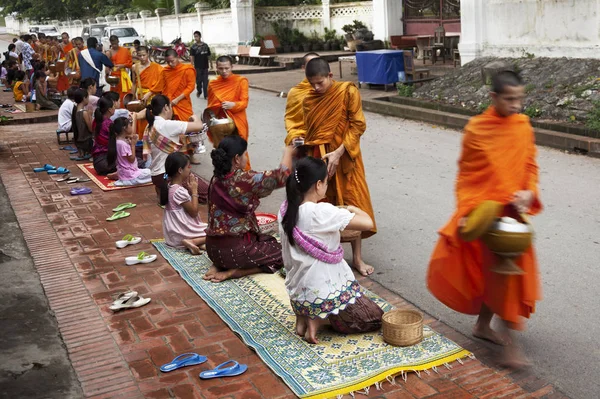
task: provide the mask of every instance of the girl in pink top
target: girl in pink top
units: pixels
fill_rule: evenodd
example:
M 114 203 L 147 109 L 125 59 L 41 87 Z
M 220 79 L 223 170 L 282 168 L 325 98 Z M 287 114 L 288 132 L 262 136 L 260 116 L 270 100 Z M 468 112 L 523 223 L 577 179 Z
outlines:
M 191 175 L 191 164 L 188 156 L 180 152 L 175 152 L 168 155 L 165 162 L 165 177 L 166 183 L 161 187 L 160 198 L 161 205 L 165 205 L 163 224 L 163 232 L 167 245 L 179 248 L 187 248 L 192 254 L 197 255 L 201 253 L 200 248 L 204 248 L 207 224 L 203 223 L 199 217 L 198 192 L 198 180 Z M 187 181 L 187 189 L 182 185 Z
M 126 118 L 117 118 L 109 127 L 110 134 L 108 146 L 107 160 L 109 164 L 116 163 L 118 179 L 114 184 L 117 186 L 127 186 L 151 183 L 151 174 L 150 169 L 139 169 L 135 153 L 135 147 L 137 140 L 137 136 L 133 132 L 132 123 Z

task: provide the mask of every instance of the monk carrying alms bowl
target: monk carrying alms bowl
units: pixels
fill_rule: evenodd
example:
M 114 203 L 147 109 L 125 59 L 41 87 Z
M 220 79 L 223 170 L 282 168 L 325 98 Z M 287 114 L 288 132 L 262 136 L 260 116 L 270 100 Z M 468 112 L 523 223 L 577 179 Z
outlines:
M 203 114 L 202 120 L 208 127 L 208 132 L 215 148 L 217 148 L 221 140 L 228 135 L 234 134 L 236 130 L 236 126 L 233 120 L 224 109 L 221 108 L 216 114 L 211 108 L 206 108 Z

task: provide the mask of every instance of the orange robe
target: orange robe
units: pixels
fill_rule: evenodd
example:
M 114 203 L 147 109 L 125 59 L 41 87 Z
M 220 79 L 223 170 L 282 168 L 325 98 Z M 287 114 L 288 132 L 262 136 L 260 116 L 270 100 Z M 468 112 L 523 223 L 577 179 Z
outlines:
M 248 141 L 249 135 L 249 129 L 246 111 L 248 105 L 249 97 L 248 92 L 249 86 L 247 78 L 233 74 L 226 79 L 224 79 L 220 76 L 216 79 L 209 82 L 208 89 L 207 107 L 216 110 L 220 110 L 222 103 L 227 101 L 235 103 L 235 106 L 229 110 L 227 112 L 234 122 L 239 136 Z M 250 170 L 250 162 L 249 160 L 245 170 Z
M 68 78 L 64 73 L 60 73 L 58 78 L 57 85 L 57 90 L 60 92 L 67 90 L 69 87 L 69 80 Z M 73 46 L 70 42 L 62 48 L 60 52 L 59 57 L 61 60 L 66 60 L 68 52 L 69 53 L 72 49 L 73 51 Z M 72 65 L 68 65 L 69 68 Z
M 125 68 L 131 69 L 133 62 L 131 54 L 129 50 L 123 47 L 119 47 L 118 51 L 112 55 L 111 60 L 114 65 L 120 64 L 125 65 Z M 120 83 L 113 87 L 111 87 L 111 91 L 118 92 L 120 96 L 121 105 L 123 105 L 123 99 L 125 95 L 131 92 L 131 87 L 127 87 L 127 85 Z M 122 70 L 121 70 L 111 72 L 111 75 L 121 77 L 122 75 Z
M 174 119 L 176 119 L 187 122 L 193 114 L 192 104 L 190 96 L 195 89 L 196 81 L 196 73 L 195 69 L 192 65 L 181 63 L 174 68 L 168 66 L 163 69 L 162 75 L 162 79 L 164 83 L 162 94 L 168 97 L 171 101 L 182 94 L 186 96 L 173 107 Z
M 427 276 L 428 288 L 438 300 L 458 312 L 476 315 L 484 303 L 501 318 L 518 326 L 523 317 L 528 317 L 535 311 L 535 302 L 542 298 L 534 247 L 530 248 L 515 262 L 526 272 L 522 275 L 499 275 L 488 270 L 493 259 L 491 252 L 478 240 L 471 242 L 463 242 L 458 235 L 458 222 L 486 199 L 508 204 L 514 192 L 521 190 L 534 191 L 535 199 L 530 210 L 530 214 L 537 214 L 543 208 L 539 199 L 535 138 L 528 117 L 520 114 L 502 118 L 491 106 L 486 112 L 471 119 L 465 129 L 456 188 L 457 210 L 447 224 L 439 231 L 440 237 L 432 255 Z
M 162 73 L 163 67 L 152 61 L 148 67 L 147 67 L 140 73 L 138 85 L 142 87 L 136 87 L 139 100 L 149 91 L 156 94 L 161 93 L 163 89 Z M 146 119 L 136 121 L 138 122 L 136 127 L 138 136 L 140 140 L 142 139 L 145 129 L 148 125 Z M 148 104 L 153 95 L 148 100 L 147 104 Z
M 375 223 L 374 213 L 367 184 L 360 146 L 360 139 L 366 128 L 360 95 L 356 86 L 350 82 L 334 82 L 324 95 L 312 91 L 304 98 L 303 103 L 304 124 L 306 128 L 305 145 L 312 146 L 318 146 L 324 144 L 327 153 L 334 151 L 343 144 L 345 149 L 334 177 L 330 180 L 327 192 L 327 200 L 336 205 L 353 205 L 365 211 Z M 376 233 L 375 225 L 372 230 L 363 232 L 361 237 L 366 238 Z M 313 155 L 320 156 L 319 152 L 315 151 Z
M 285 117 L 284 117 L 287 134 L 285 141 L 285 145 L 290 145 L 293 140 L 298 137 L 305 137 L 306 133 L 304 122 L 303 101 L 306 96 L 314 90 L 306 78 L 302 82 L 290 89 L 287 97 Z

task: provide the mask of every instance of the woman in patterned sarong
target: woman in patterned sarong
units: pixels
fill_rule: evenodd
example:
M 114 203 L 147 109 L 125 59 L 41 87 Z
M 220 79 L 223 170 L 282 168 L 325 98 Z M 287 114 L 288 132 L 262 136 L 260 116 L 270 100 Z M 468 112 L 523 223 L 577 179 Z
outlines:
M 268 171 L 245 171 L 247 160 L 247 142 L 239 136 L 233 135 L 224 138 L 211 154 L 214 168 L 214 175 L 209 188 L 209 209 L 206 248 L 213 265 L 203 278 L 213 282 L 219 282 L 224 280 L 262 272 L 273 273 L 283 266 L 281 246 L 273 236 L 262 234 L 259 228 L 255 212 L 260 203 L 260 199 L 268 196 L 276 189 L 284 186 L 290 172 L 294 148 L 290 146 L 286 147 L 279 167 Z

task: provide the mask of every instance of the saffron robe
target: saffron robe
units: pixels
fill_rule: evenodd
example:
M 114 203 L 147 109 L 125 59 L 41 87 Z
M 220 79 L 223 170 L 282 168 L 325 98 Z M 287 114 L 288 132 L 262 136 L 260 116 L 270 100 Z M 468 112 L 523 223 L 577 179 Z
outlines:
M 533 245 L 515 262 L 525 271 L 524 275 L 502 275 L 490 272 L 490 266 L 494 259 L 491 253 L 480 240 L 465 242 L 461 240 L 458 231 L 459 221 L 485 200 L 492 200 L 508 205 L 515 191 L 531 190 L 535 197 L 529 212 L 536 215 L 542 209 L 538 188 L 538 170 L 534 134 L 528 118 L 521 114 L 503 117 L 498 114 L 493 106 L 481 115 L 473 117 L 465 128 L 456 187 L 457 208 L 451 219 L 439 232 L 440 236 L 431 258 L 427 276 L 427 286 L 434 296 L 447 306 L 459 312 L 474 315 L 479 313 L 482 304 L 486 304 L 491 310 L 504 320 L 514 324 L 517 329 L 522 317 L 528 317 L 535 311 L 535 301 L 542 299 L 537 264 Z
M 63 73 L 59 73 L 57 83 L 57 89 L 60 93 L 68 89 L 70 84 L 69 79 L 64 72 Z M 66 60 L 68 53 L 73 50 L 73 46 L 70 42 L 62 48 L 59 54 L 59 58 L 62 60 Z M 70 68 L 72 66 L 68 65 L 66 66 Z
M 374 213 L 367 184 L 360 146 L 360 139 L 366 128 L 360 95 L 356 86 L 350 82 L 339 82 L 333 81 L 331 87 L 323 94 L 312 91 L 304 98 L 303 103 L 304 124 L 306 129 L 305 145 L 317 147 L 324 143 L 327 154 L 344 145 L 345 151 L 341 158 L 334 176 L 330 181 L 327 191 L 327 201 L 335 205 L 353 205 L 366 212 L 372 219 L 375 224 Z M 375 225 L 371 231 L 362 232 L 362 238 L 368 238 L 377 232 Z M 313 156 L 320 156 L 317 150 Z
M 306 78 L 302 82 L 290 89 L 287 97 L 285 117 L 284 117 L 287 134 L 285 141 L 285 145 L 290 145 L 295 138 L 301 137 L 305 137 L 306 131 L 304 124 L 303 102 L 304 98 L 314 90 Z
M 247 78 L 233 74 L 226 79 L 224 79 L 220 76 L 216 79 L 209 82 L 208 89 L 207 107 L 216 110 L 220 110 L 223 102 L 234 102 L 235 106 L 227 111 L 228 115 L 234 120 L 238 135 L 248 141 L 249 135 L 249 129 L 246 111 L 249 99 L 248 90 L 249 87 Z M 250 163 L 249 159 L 245 170 L 250 170 Z
M 118 76 L 121 80 L 115 87 L 111 87 L 111 91 L 118 92 L 120 96 L 121 105 L 123 105 L 123 99 L 125 95 L 131 92 L 132 83 L 128 73 L 125 69 L 121 69 L 110 73 L 114 76 Z M 119 47 L 116 53 L 112 54 L 111 60 L 114 65 L 120 64 L 125 66 L 125 68 L 130 69 L 132 66 L 133 61 L 129 50 L 123 47 Z
M 174 119 L 187 122 L 193 114 L 192 104 L 190 96 L 195 89 L 196 79 L 196 70 L 192 65 L 181 63 L 174 68 L 168 66 L 163 69 L 162 74 L 162 79 L 165 83 L 161 94 L 166 96 L 172 101 L 183 93 L 185 97 L 175 105 L 173 107 Z
M 149 104 L 153 96 L 162 92 L 163 88 L 162 73 L 163 67 L 156 63 L 152 62 L 139 74 L 139 80 L 136 87 L 137 95 L 140 100 L 149 91 L 153 93 L 146 103 Z M 143 138 L 144 132 L 148 124 L 145 119 L 139 119 L 137 122 L 136 131 L 140 140 Z M 134 73 L 137 74 L 139 66 L 138 64 L 134 69 Z M 137 77 L 135 77 L 136 81 Z

